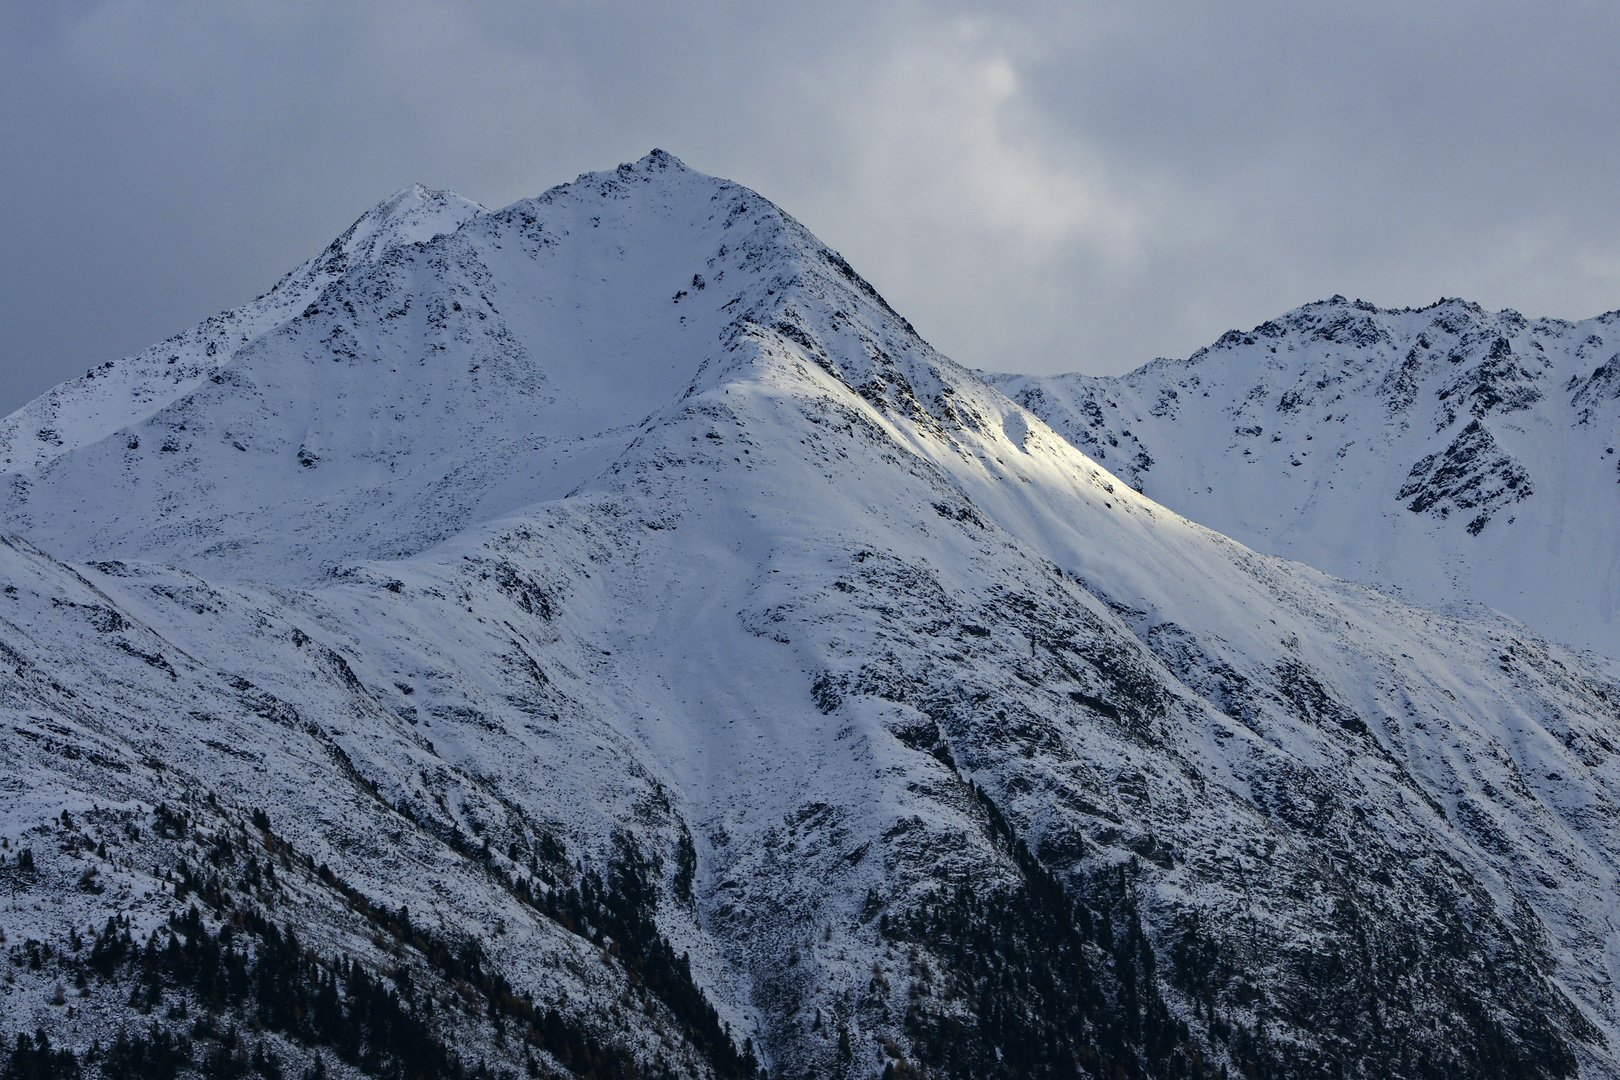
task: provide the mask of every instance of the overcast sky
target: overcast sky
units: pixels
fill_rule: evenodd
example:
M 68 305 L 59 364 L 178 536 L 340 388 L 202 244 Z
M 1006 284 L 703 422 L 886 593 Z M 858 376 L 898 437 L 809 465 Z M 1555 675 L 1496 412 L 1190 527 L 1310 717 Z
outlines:
M 453 189 L 493 208 L 662 146 L 694 167 L 754 186 L 843 252 L 936 347 L 969 365 L 1003 370 L 1121 372 L 1159 355 L 1183 356 L 1220 335 L 1336 292 L 1399 308 L 1457 295 L 1534 315 L 1583 318 L 1620 305 L 1620 4 L 1596 3 L 1063 2 L 1059 3 L 657 3 L 221 0 L 0 1 L 0 413 L 96 363 L 128 353 L 258 294 L 386 195 L 413 181 Z

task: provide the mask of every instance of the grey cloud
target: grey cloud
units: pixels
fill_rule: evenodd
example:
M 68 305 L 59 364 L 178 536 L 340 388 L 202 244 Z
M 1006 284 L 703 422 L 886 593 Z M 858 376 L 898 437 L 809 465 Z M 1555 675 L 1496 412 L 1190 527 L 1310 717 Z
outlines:
M 387 193 L 416 180 L 497 205 L 663 145 L 697 167 L 758 187 L 845 253 L 940 348 L 966 363 L 999 369 L 1121 371 L 1157 355 L 1184 355 L 1234 325 L 1249 326 L 1306 300 L 1340 291 L 1397 307 L 1455 294 L 1532 313 L 1580 317 L 1620 305 L 1620 211 L 1609 192 L 1620 161 L 1619 14 L 1606 5 L 1176 3 L 598 4 L 418 1 L 348 5 L 111 0 L 64 5 L 0 4 L 0 284 L 8 301 L 0 335 L 0 408 L 12 408 L 51 384 L 257 294 Z

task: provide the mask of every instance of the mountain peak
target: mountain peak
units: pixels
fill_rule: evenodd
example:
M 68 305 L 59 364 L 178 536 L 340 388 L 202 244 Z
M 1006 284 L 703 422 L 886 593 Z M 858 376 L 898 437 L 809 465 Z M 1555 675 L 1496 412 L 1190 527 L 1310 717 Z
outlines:
M 389 250 L 406 244 L 422 242 L 452 231 L 485 211 L 480 204 L 447 190 L 434 189 L 415 182 L 389 196 L 364 213 L 319 256 L 306 265 L 305 272 L 339 274 L 351 266 L 374 261 Z
M 675 170 L 681 172 L 687 172 L 692 171 L 685 163 L 675 156 L 659 148 L 654 148 L 630 167 L 638 171 L 646 172 Z
M 188 393 L 205 378 L 212 377 L 240 351 L 303 308 L 327 286 L 351 271 L 382 260 L 392 251 L 451 233 L 487 211 L 480 205 L 455 193 L 413 182 L 370 208 L 319 254 L 284 276 L 266 293 L 239 308 L 223 312 L 136 355 L 107 362 L 46 392 L 0 421 L 0 468 L 32 468 L 142 421 Z
M 258 301 L 135 363 L 63 388 L 32 418 L 14 417 L 0 442 L 12 469 L 50 465 L 62 477 L 118 470 L 140 481 L 111 492 L 94 514 L 104 550 L 188 552 L 285 573 L 294 562 L 312 574 L 343 560 L 411 553 L 483 521 L 562 496 L 609 465 L 648 420 L 777 346 L 802 349 L 832 377 L 921 414 L 940 409 L 919 399 L 939 383 L 907 354 L 933 355 L 855 271 L 779 208 L 748 188 L 692 170 L 657 149 L 636 162 L 591 174 L 491 213 L 453 193 L 413 185 L 380 202 L 318 256 Z M 21 498 L 11 512 L 65 554 L 83 551 L 62 532 L 71 522 Z M 176 512 L 160 525 L 132 510 L 159 492 L 171 492 Z M 504 457 L 564 445 L 542 464 L 514 471 Z M 853 352 L 836 344 L 853 330 L 869 345 Z M 195 526 L 177 545 L 169 530 L 183 518 Z

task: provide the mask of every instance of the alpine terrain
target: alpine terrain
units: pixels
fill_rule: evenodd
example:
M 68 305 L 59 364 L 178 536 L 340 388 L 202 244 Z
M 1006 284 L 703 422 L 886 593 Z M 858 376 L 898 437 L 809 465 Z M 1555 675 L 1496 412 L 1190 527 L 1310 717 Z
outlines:
M 1247 545 L 1390 590 L 1423 606 L 1482 602 L 1571 645 L 1620 655 L 1620 310 L 1577 323 L 1485 311 L 1475 304 L 1449 299 L 1420 310 L 1387 310 L 1335 296 L 1244 332 L 1231 331 L 1184 361 L 1157 360 L 1121 378 L 988 376 L 991 381 L 1137 490 Z
M 1441 614 L 1246 547 L 1132 491 L 1142 463 L 1083 451 L 1033 411 L 931 349 L 844 260 L 760 195 L 655 153 L 495 211 L 421 187 L 398 193 L 257 301 L 54 390 L 4 421 L 0 558 L 0 1064 L 11 1079 L 503 1080 L 520 1077 L 1620 1077 L 1620 663 L 1561 645 L 1483 606 Z M 1475 542 L 1527 526 L 1550 478 L 1527 456 L 1516 487 L 1506 426 L 1532 415 L 1456 394 L 1457 423 L 1508 449 L 1475 503 L 1438 463 L 1396 509 L 1427 526 L 1490 513 Z M 1474 367 L 1420 356 L 1409 423 L 1433 426 L 1425 379 Z M 1443 520 L 1404 508 L 1427 493 L 1456 508 Z M 1501 338 L 1530 373 L 1529 329 Z

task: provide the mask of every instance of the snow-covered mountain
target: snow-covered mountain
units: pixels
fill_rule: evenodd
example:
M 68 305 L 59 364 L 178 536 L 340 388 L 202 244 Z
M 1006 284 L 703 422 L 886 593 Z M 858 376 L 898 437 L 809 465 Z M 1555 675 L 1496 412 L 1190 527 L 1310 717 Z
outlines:
M 1386 310 L 1336 297 L 1298 309 L 1245 333 L 1233 330 L 1184 361 L 1158 360 L 1120 378 L 989 376 L 992 381 L 1142 493 L 1247 545 L 1387 589 L 1424 606 L 1483 602 L 1567 643 L 1620 655 L 1620 310 L 1577 323 L 1485 311 L 1475 304 L 1449 299 L 1420 310 Z
M 1619 1076 L 1620 665 L 1557 645 L 1488 610 L 1443 616 L 1244 547 L 1139 495 L 1030 412 L 929 348 L 845 261 L 758 194 L 654 154 L 494 212 L 420 189 L 383 203 L 337 246 L 237 313 L 56 390 L 8 420 L 0 601 L 0 922 L 11 957 L 0 1005 L 13 1068 L 39 1075 L 646 1076 Z

